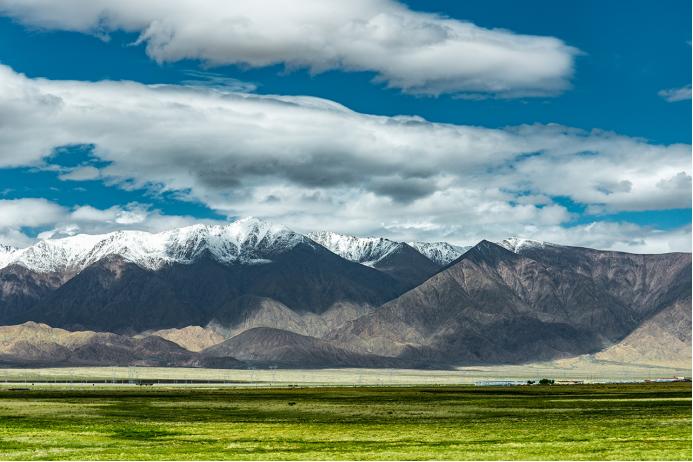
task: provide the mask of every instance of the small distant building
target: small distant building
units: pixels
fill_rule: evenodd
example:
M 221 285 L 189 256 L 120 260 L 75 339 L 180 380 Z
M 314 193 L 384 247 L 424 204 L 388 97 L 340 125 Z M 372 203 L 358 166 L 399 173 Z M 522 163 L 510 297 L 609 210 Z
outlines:
M 675 377 L 650 379 L 651 380 L 645 380 L 645 382 L 650 382 L 650 383 L 654 382 L 658 383 L 677 382 L 690 382 L 692 378 L 689 378 L 681 376 L 680 376 Z

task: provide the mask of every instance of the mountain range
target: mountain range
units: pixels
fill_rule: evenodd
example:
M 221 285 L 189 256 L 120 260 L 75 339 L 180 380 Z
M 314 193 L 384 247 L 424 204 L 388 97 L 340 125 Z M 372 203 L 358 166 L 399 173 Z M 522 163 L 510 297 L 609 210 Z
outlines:
M 160 233 L 129 231 L 42 240 L 24 249 L 0 246 L 0 327 L 0 361 L 5 364 L 102 365 L 125 364 L 238 367 L 250 364 L 290 367 L 450 367 L 459 365 L 518 363 L 592 354 L 603 360 L 649 364 L 691 364 L 691 254 L 685 253 L 642 255 L 566 246 L 518 238 L 463 247 L 447 243 L 399 242 L 379 237 L 363 238 L 328 232 L 303 234 L 259 219 L 247 218 L 223 226 L 195 225 Z

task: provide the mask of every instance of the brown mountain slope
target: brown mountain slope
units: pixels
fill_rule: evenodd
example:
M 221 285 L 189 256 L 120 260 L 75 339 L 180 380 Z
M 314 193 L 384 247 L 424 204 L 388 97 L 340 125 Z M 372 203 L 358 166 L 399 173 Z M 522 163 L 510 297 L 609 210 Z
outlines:
M 200 326 L 188 326 L 179 329 L 173 328 L 149 332 L 148 335 L 157 336 L 172 342 L 190 351 L 196 352 L 200 351 L 224 341 L 225 337 L 212 328 L 204 328 Z
M 157 336 L 149 336 L 141 338 L 133 338 L 112 333 L 87 331 L 72 332 L 32 322 L 28 322 L 20 325 L 0 327 L 0 363 L 6 365 L 37 366 L 63 366 L 68 365 L 91 366 L 127 366 L 131 365 L 152 366 L 205 366 L 204 359 L 174 343 Z M 231 358 L 226 358 L 226 367 L 233 365 L 243 365 Z
M 596 359 L 623 363 L 687 368 L 691 367 L 692 354 L 691 327 L 691 299 L 689 298 L 674 303 L 645 321 L 635 330 L 620 342 L 595 355 Z
M 7 322 L 25 316 L 26 311 L 65 282 L 65 277 L 55 273 L 38 273 L 19 265 L 14 264 L 0 269 L 0 321 Z
M 225 338 L 230 338 L 246 330 L 256 327 L 269 327 L 315 337 L 321 337 L 330 331 L 372 310 L 370 306 L 346 301 L 335 304 L 322 313 L 298 312 L 271 298 L 247 295 L 227 302 L 218 311 L 214 321 L 209 325 L 217 331 L 223 334 Z
M 593 281 L 595 288 L 607 291 L 618 300 L 631 308 L 639 319 L 646 318 L 691 292 L 690 276 L 691 272 L 691 253 L 645 254 L 634 254 L 604 251 L 586 248 L 551 245 L 542 247 L 521 249 L 518 254 L 544 264 L 550 271 L 569 276 L 573 274 L 583 275 Z
M 327 341 L 316 338 L 278 329 L 261 327 L 247 330 L 240 334 L 219 344 L 205 350 L 201 354 L 209 359 L 231 356 L 240 360 L 261 365 L 271 365 L 284 367 L 307 368 L 332 367 L 401 367 L 407 364 L 403 361 L 392 358 L 383 358 L 372 355 L 358 353 L 338 347 Z
M 676 254 L 645 256 L 557 246 L 544 254 L 537 250 L 530 256 L 516 254 L 488 241 L 482 241 L 454 263 L 416 288 L 387 303 L 374 312 L 351 322 L 327 336 L 342 345 L 369 353 L 407 358 L 428 358 L 453 364 L 498 363 L 533 361 L 596 352 L 628 335 L 645 319 L 672 303 L 690 296 L 690 254 Z

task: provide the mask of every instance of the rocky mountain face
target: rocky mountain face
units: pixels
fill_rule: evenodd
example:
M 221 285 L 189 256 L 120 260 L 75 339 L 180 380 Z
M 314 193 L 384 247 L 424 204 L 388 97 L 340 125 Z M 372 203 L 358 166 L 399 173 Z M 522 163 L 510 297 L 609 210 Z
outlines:
M 691 254 L 639 255 L 551 245 L 522 247 L 516 253 L 487 241 L 482 241 L 452 265 L 414 289 L 385 304 L 376 311 L 350 322 L 331 333 L 328 338 L 337 343 L 365 353 L 405 358 L 422 357 L 458 364 L 519 362 L 548 359 L 595 352 L 624 338 L 649 317 L 690 296 Z

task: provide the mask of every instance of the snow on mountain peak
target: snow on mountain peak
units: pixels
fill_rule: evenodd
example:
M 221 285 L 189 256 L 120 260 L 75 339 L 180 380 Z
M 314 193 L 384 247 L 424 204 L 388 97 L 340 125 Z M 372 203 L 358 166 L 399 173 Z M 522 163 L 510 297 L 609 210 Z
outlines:
M 323 231 L 309 233 L 308 237 L 343 258 L 369 266 L 373 266 L 390 254 L 406 245 L 410 246 L 430 260 L 440 265 L 447 265 L 472 247 L 468 246 L 458 246 L 443 242 L 424 242 L 416 241 L 403 243 L 384 238 L 370 237 L 358 237 L 331 232 Z
M 276 224 L 253 217 L 247 217 L 221 227 L 223 230 L 220 234 L 233 239 L 239 247 L 261 246 L 265 247 L 295 245 L 300 241 L 305 240 L 303 236 L 292 231 L 284 225 Z
M 271 261 L 272 257 L 282 253 L 302 243 L 312 245 L 319 244 L 345 259 L 369 266 L 374 266 L 386 257 L 408 245 L 438 265 L 447 265 L 465 253 L 471 247 L 453 245 L 446 242 L 426 242 L 416 241 L 404 243 L 380 237 L 359 237 L 324 231 L 311 233 L 306 236 L 297 233 L 284 226 L 253 217 L 247 217 L 227 224 L 219 225 L 196 224 L 158 233 L 130 230 L 125 230 L 99 235 L 82 234 L 60 238 L 42 240 L 27 248 L 18 249 L 0 244 L 0 269 L 12 264 L 18 264 L 38 272 L 62 272 L 75 273 L 110 255 L 116 255 L 147 269 L 154 270 L 171 263 L 189 264 L 205 254 L 222 263 L 262 264 Z M 516 253 L 529 248 L 542 248 L 550 244 L 545 242 L 513 237 L 497 243 L 503 247 Z
M 420 253 L 439 265 L 445 266 L 458 258 L 472 247 L 470 246 L 458 246 L 450 244 L 446 242 L 429 242 L 414 241 L 406 243 L 415 249 Z
M 146 269 L 157 269 L 168 263 L 190 263 L 207 252 L 215 259 L 223 263 L 238 262 L 248 264 L 266 263 L 275 255 L 292 248 L 302 242 L 309 242 L 305 237 L 283 226 L 270 223 L 253 217 L 249 217 L 224 225 L 210 225 L 198 224 L 159 233 L 129 230 L 119 231 L 101 235 L 82 234 L 63 238 L 43 240 L 27 248 L 10 251 L 0 250 L 0 268 L 16 263 L 38 272 L 57 272 L 64 271 L 77 272 L 109 255 L 117 255 Z
M 12 260 L 17 249 L 13 247 L 2 244 L 0 244 L 0 268 L 5 266 Z
M 345 259 L 368 266 L 373 266 L 392 252 L 400 248 L 404 244 L 384 238 L 370 237 L 363 238 L 331 232 L 323 231 L 310 233 L 306 236 L 329 250 Z
M 503 247 L 512 252 L 517 253 L 523 250 L 533 248 L 542 248 L 552 244 L 542 241 L 533 240 L 522 238 L 516 237 L 512 237 L 499 242 L 497 244 Z

